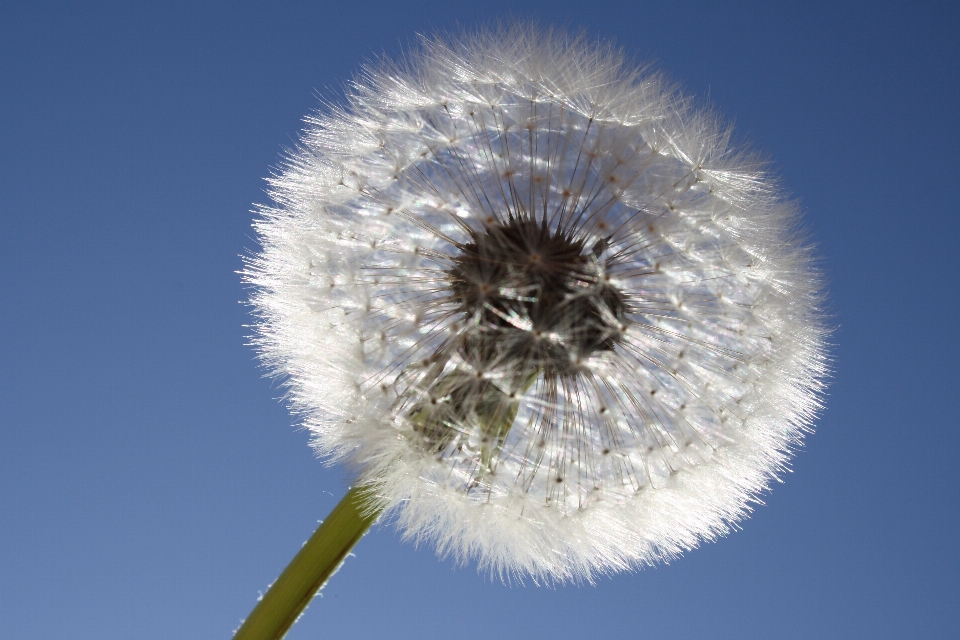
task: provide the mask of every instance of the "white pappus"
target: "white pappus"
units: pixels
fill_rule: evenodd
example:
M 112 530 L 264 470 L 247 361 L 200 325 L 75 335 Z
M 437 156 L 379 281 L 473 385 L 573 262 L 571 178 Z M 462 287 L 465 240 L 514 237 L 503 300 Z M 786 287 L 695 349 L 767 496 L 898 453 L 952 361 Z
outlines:
M 308 118 L 300 143 L 270 182 L 271 205 L 255 224 L 263 250 L 249 260 L 245 273 L 258 321 L 255 340 L 264 362 L 288 387 L 287 399 L 328 459 L 349 461 L 404 533 L 501 576 L 550 581 L 578 579 L 663 561 L 729 530 L 782 470 L 816 415 L 827 369 L 820 277 L 796 229 L 796 206 L 784 200 L 757 156 L 730 146 L 728 129 L 654 74 L 636 68 L 619 50 L 558 32 L 517 26 L 424 40 L 400 62 L 383 60 L 365 68 L 348 89 L 345 101 Z

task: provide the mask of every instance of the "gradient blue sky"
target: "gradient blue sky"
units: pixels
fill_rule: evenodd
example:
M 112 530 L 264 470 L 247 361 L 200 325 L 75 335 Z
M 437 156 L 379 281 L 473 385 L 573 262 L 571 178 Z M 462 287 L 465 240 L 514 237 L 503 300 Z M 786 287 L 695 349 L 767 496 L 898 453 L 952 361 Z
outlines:
M 835 319 L 835 370 L 826 411 L 790 473 L 739 531 L 663 567 L 601 580 L 596 586 L 548 588 L 505 586 L 402 541 L 392 528 L 374 529 L 289 636 L 293 639 L 348 637 L 423 638 L 960 638 L 960 303 L 960 106 L 960 12 L 956 3 L 523 2 L 447 2 L 0 4 L 0 636 L 7 638 L 225 639 L 344 491 L 349 476 L 315 460 L 246 345 L 239 254 L 253 249 L 250 206 L 265 201 L 263 178 L 298 134 L 302 116 L 318 105 L 317 94 L 333 98 L 365 58 L 398 51 L 418 33 L 512 16 L 581 27 L 651 61 L 737 122 L 739 135 L 771 155 L 787 189 L 802 202 L 830 281 L 830 309 Z

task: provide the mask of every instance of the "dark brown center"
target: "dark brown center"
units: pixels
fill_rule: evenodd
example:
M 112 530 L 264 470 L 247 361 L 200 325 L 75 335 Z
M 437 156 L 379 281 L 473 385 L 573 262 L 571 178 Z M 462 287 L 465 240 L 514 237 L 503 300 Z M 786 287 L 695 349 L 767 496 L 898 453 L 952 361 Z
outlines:
M 613 350 L 621 336 L 626 322 L 624 296 L 604 278 L 607 265 L 601 258 L 608 244 L 603 239 L 588 250 L 584 240 L 553 232 L 548 227 L 534 221 L 513 219 L 504 224 L 492 225 L 472 235 L 470 242 L 462 245 L 448 274 L 453 298 L 475 330 L 467 332 L 461 350 L 466 359 L 481 367 L 508 362 L 512 365 L 524 363 L 517 372 L 524 376 L 535 370 L 556 374 L 569 372 L 574 363 L 598 351 Z

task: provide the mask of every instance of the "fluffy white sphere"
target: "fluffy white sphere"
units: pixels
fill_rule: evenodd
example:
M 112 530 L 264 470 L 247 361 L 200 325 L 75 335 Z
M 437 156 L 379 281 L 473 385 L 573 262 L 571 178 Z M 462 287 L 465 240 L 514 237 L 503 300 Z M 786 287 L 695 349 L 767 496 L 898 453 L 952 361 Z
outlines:
M 256 227 L 263 248 L 245 271 L 259 321 L 256 340 L 265 363 L 288 384 L 288 398 L 324 456 L 351 461 L 405 533 L 500 574 L 544 580 L 578 579 L 664 560 L 727 531 L 783 467 L 815 415 L 826 367 L 819 277 L 795 232 L 796 208 L 782 199 L 757 158 L 728 146 L 729 132 L 657 76 L 636 69 L 617 50 L 553 32 L 516 27 L 425 41 L 401 62 L 380 61 L 352 82 L 345 103 L 310 118 L 300 144 L 270 183 L 275 206 L 264 208 Z

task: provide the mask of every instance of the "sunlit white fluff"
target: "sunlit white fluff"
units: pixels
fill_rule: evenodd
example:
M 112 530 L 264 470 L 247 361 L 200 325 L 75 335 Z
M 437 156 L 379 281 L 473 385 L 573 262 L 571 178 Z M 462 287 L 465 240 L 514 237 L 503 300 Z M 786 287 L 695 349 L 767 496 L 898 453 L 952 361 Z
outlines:
M 546 580 L 578 579 L 666 560 L 728 530 L 781 470 L 814 417 L 825 372 L 820 283 L 808 252 L 795 237 L 796 209 L 782 199 L 757 158 L 728 146 L 729 131 L 654 74 L 638 71 L 617 50 L 563 34 L 518 27 L 429 40 L 400 62 L 383 61 L 365 68 L 347 92 L 346 102 L 308 118 L 300 144 L 270 183 L 275 206 L 264 208 L 256 227 L 263 248 L 245 271 L 259 319 L 256 340 L 265 363 L 288 384 L 290 404 L 311 431 L 319 453 L 353 463 L 407 536 L 434 541 L 439 552 L 477 561 L 497 574 Z

